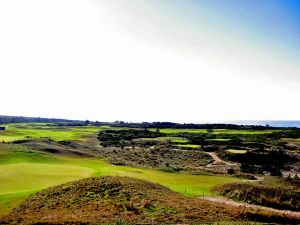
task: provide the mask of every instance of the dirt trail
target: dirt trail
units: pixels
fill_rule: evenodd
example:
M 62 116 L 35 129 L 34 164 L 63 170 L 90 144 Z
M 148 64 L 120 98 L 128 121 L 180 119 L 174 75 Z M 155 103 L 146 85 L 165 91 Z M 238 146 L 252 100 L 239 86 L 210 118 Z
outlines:
M 204 151 L 202 152 L 211 156 L 213 158 L 214 162 L 207 164 L 206 167 L 215 166 L 221 166 L 225 164 L 226 165 L 231 166 L 235 166 L 239 165 L 236 163 L 232 163 L 224 161 L 218 157 L 218 155 L 214 152 L 206 152 Z M 183 151 L 187 152 L 191 150 L 176 149 L 172 149 L 175 151 Z
M 238 163 L 234 163 L 225 161 L 219 158 L 216 152 L 203 152 L 209 155 L 213 158 L 214 162 L 208 164 L 203 167 L 206 168 L 219 168 L 224 167 L 228 168 L 229 167 L 235 167 L 239 165 Z M 264 180 L 264 177 L 260 176 L 255 176 L 255 180 L 246 180 L 244 181 L 253 182 L 260 182 Z
M 223 165 L 221 164 L 225 165 L 223 164 L 230 166 L 235 166 L 239 165 L 236 163 L 232 163 L 224 161 L 218 157 L 218 155 L 214 152 L 204 152 L 207 154 L 211 156 L 214 160 L 214 162 L 210 164 L 207 165 Z
M 239 163 L 234 163 L 225 161 L 220 158 L 219 157 L 216 153 L 217 152 L 204 152 L 203 150 L 203 153 L 210 155 L 213 159 L 214 161 L 204 166 L 197 167 L 200 169 L 211 168 L 227 168 L 239 166 Z M 245 180 L 243 181 L 254 182 L 260 182 L 264 180 L 264 177 L 260 176 L 255 176 L 256 179 L 254 180 Z M 175 151 L 189 151 L 191 150 L 173 149 Z
M 239 163 L 235 163 L 227 162 L 219 158 L 219 156 L 214 152 L 203 152 L 209 155 L 213 158 L 214 162 L 207 164 L 206 167 L 219 166 L 225 166 L 223 165 L 230 166 L 237 166 L 238 164 Z
M 248 209 L 259 210 L 269 211 L 270 212 L 282 214 L 286 216 L 300 219 L 300 212 L 293 211 L 287 210 L 281 210 L 268 207 L 261 206 L 252 204 L 237 202 L 236 202 L 232 200 L 225 199 L 214 197 L 200 197 L 197 199 L 200 199 L 218 203 L 220 203 L 237 207 L 243 207 Z

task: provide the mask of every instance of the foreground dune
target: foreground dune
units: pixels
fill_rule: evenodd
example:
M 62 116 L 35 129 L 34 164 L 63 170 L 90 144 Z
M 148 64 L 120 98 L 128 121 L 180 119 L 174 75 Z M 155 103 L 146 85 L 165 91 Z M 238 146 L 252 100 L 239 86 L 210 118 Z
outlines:
M 198 224 L 202 222 L 221 221 L 241 221 L 257 219 L 263 221 L 271 221 L 276 222 L 290 220 L 279 215 L 268 215 L 261 211 L 254 212 L 238 207 L 230 206 L 219 203 L 211 202 L 183 196 L 163 186 L 149 182 L 133 178 L 125 177 L 104 177 L 100 178 L 88 178 L 78 181 L 65 184 L 47 189 L 32 196 L 21 204 L 9 214 L 1 219 L 1 224 L 102 224 L 113 223 L 120 220 L 135 224 L 172 224 L 177 223 Z

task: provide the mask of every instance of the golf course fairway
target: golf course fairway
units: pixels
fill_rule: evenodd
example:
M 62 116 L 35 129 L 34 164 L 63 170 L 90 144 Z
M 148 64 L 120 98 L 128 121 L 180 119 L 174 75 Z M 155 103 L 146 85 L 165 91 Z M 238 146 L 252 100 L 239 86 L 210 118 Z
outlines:
M 2 152 L 2 158 L 9 157 L 9 160 L 3 160 L 0 166 L 0 214 L 6 213 L 18 204 L 22 200 L 26 198 L 31 194 L 52 186 L 79 179 L 92 176 L 127 176 L 134 177 L 162 184 L 175 191 L 191 196 L 212 196 L 211 188 L 219 184 L 238 181 L 240 179 L 226 176 L 213 176 L 205 174 L 195 175 L 187 173 L 169 173 L 154 169 L 138 168 L 123 166 L 119 166 L 113 165 L 102 159 L 74 157 L 63 157 L 53 156 L 43 153 L 35 153 L 35 159 L 26 156 L 33 154 L 28 152 Z M 14 157 L 20 161 L 20 163 L 10 163 Z M 52 161 L 53 163 L 46 163 L 48 156 Z M 20 156 L 23 158 L 22 162 Z

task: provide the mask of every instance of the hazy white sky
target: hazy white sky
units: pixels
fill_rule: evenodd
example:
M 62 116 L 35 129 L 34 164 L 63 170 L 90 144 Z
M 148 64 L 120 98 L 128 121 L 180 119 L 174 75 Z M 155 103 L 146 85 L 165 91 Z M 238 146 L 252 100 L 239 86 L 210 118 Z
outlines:
M 205 0 L 196 2 L 192 1 L 122 0 L 48 0 L 1 0 L 0 5 L 0 63 L 1 95 L 0 114 L 97 120 L 104 121 L 124 120 L 129 121 L 167 121 L 192 122 L 226 120 L 263 119 L 300 119 L 300 75 L 298 33 L 293 27 L 299 24 L 290 17 L 280 30 L 274 30 L 266 24 L 259 23 L 261 11 L 253 10 L 257 23 L 254 27 L 245 21 L 228 16 L 229 11 L 220 11 L 214 6 L 210 6 Z M 244 8 L 237 5 L 239 12 L 243 16 Z M 277 10 L 284 18 L 287 11 Z

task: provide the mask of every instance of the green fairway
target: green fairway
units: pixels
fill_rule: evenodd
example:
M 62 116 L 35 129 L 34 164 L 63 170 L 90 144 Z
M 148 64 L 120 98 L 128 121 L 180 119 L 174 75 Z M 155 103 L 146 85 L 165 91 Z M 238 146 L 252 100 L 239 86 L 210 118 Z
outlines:
M 60 158 L 49 154 L 44 154 L 33 151 L 29 151 L 27 150 L 21 151 L 20 149 L 22 148 L 18 148 L 15 150 L 11 151 L 7 151 L 3 150 L 3 144 L 1 144 L 0 147 L 0 165 L 3 164 L 22 163 L 61 163 L 64 161 Z
M 134 139 L 138 141 L 140 140 L 143 141 L 155 141 L 162 142 L 167 141 L 175 143 L 184 143 L 188 142 L 187 139 L 179 137 L 159 137 L 155 138 L 144 138 Z
M 0 194 L 0 216 L 3 215 L 7 213 L 20 203 L 23 200 L 28 197 L 31 193 L 29 192 L 16 192 L 18 193 L 6 194 Z
M 0 214 L 5 213 L 17 204 L 23 199 L 27 197 L 32 193 L 48 187 L 69 181 L 79 179 L 90 176 L 104 176 L 108 175 L 117 176 L 129 176 L 143 179 L 159 183 L 166 186 L 175 191 L 192 196 L 209 196 L 213 195 L 210 189 L 216 185 L 240 180 L 236 178 L 223 176 L 211 176 L 204 173 L 203 175 L 193 175 L 186 173 L 169 173 L 157 170 L 113 165 L 101 159 L 91 158 L 82 158 L 60 157 L 44 153 L 27 151 L 20 149 L 7 151 L 9 150 L 2 146 L 10 146 L 8 148 L 12 148 L 16 145 L 2 145 L 0 147 L 1 158 L 0 163 Z
M 190 133 L 207 133 L 207 129 L 185 129 L 169 128 L 164 128 L 159 130 L 161 131 L 159 132 L 167 134 L 178 133 L 187 133 L 185 132 Z M 156 131 L 156 129 L 151 129 L 152 131 Z
M 234 154 L 243 154 L 247 153 L 247 150 L 242 150 L 228 149 L 230 150 L 225 150 L 228 152 Z
M 230 141 L 231 139 L 220 138 L 217 138 L 213 139 L 206 139 L 207 141 L 211 141 L 224 142 Z
M 0 181 L 1 179 L 0 186 L 1 194 L 8 194 L 20 192 L 30 192 L 35 191 L 51 186 L 51 185 L 63 183 L 69 181 L 91 176 L 94 171 L 89 168 L 74 166 L 63 165 L 47 164 L 23 163 L 19 163 L 15 164 L 0 165 Z
M 8 164 L 0 165 L 0 214 L 4 213 L 6 212 L 17 204 L 23 199 L 27 197 L 32 193 L 51 186 L 82 178 L 91 176 L 94 171 L 89 168 L 80 167 L 64 165 L 49 164 L 23 163 L 18 163 L 16 164 Z
M 190 144 L 179 144 L 175 146 L 188 148 L 194 149 L 197 149 L 201 147 L 200 145 Z
M 32 138 L 50 138 L 56 141 L 67 140 L 83 140 L 91 135 L 95 135 L 99 130 L 103 129 L 107 129 L 107 127 L 102 127 L 104 128 L 98 127 L 86 126 L 78 127 L 56 126 L 49 126 L 42 124 L 37 123 L 35 124 L 9 124 L 5 131 L 0 131 L 0 142 L 4 141 L 5 142 L 11 142 L 11 141 L 27 139 Z

